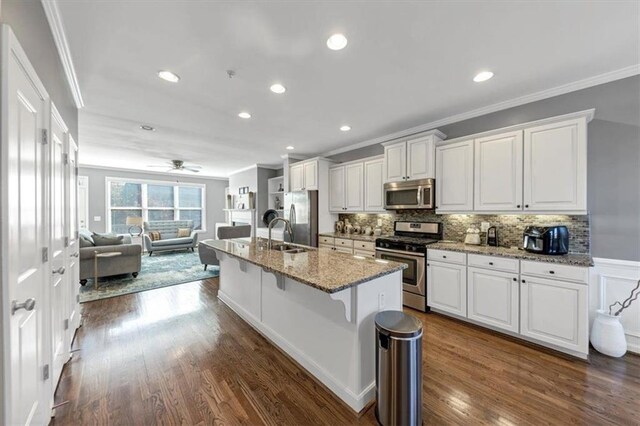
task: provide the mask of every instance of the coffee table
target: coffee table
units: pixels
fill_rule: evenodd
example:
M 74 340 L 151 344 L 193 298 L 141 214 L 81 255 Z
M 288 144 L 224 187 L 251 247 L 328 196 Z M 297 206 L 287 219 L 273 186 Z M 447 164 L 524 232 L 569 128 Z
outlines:
M 96 291 L 99 288 L 98 283 L 98 259 L 105 258 L 109 258 L 119 256 L 123 254 L 120 252 L 110 252 L 100 253 L 96 251 L 96 252 L 93 253 L 95 254 L 94 261 L 94 267 L 95 287 Z

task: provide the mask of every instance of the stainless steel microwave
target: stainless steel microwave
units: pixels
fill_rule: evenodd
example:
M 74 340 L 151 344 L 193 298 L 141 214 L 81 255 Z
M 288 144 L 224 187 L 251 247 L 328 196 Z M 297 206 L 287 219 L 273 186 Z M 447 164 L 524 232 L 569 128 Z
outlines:
M 420 180 L 386 183 L 384 185 L 384 194 L 385 210 L 419 209 L 430 210 L 435 209 L 435 179 L 424 179 Z

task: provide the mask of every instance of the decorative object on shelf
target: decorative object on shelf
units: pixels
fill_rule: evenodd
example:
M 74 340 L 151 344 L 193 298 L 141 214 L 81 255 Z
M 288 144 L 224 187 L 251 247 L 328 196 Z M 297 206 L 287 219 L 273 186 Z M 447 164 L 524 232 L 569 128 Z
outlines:
M 382 234 L 382 229 L 378 227 L 376 227 L 373 232 L 374 235 L 377 236 L 381 236 Z
M 609 306 L 608 312 L 604 310 L 598 310 L 592 327 L 590 340 L 595 349 L 604 354 L 613 357 L 621 357 L 627 352 L 627 344 L 623 326 L 620 321 L 620 314 L 636 300 L 640 297 L 640 279 L 637 284 L 632 290 L 629 297 L 622 302 L 617 301 Z M 616 311 L 613 309 L 619 306 Z
M 228 209 L 232 209 L 233 207 L 233 197 L 231 194 L 227 194 L 226 199 L 226 203 L 225 208 Z
M 493 226 L 492 226 L 488 228 L 487 233 L 487 245 L 492 246 L 498 246 L 498 238 L 497 227 Z
M 281 210 L 282 208 L 282 206 L 280 198 L 277 195 L 274 200 L 274 206 L 275 210 Z
M 344 222 L 339 220 L 335 222 L 335 232 L 339 233 L 343 233 L 344 231 L 344 226 L 345 226 Z
M 365 227 L 363 232 L 364 234 L 365 235 L 369 236 L 373 234 L 373 231 L 371 227 L 370 226 L 366 226 L 368 227 Z
M 141 217 L 136 217 L 128 216 L 126 219 L 126 223 L 129 227 L 128 229 L 128 233 L 132 236 L 141 236 L 143 232 L 143 218 Z M 131 230 L 136 228 L 140 231 L 138 233 L 132 232 L 133 231 Z
M 466 230 L 466 235 L 464 243 L 466 244 L 473 245 L 480 245 L 481 243 L 480 234 L 480 230 L 474 227 L 471 227 Z
M 360 234 L 361 232 L 361 226 L 356 224 L 356 225 L 353 226 L 353 232 L 356 234 Z
M 283 183 L 280 183 L 278 188 L 278 192 L 284 192 L 284 188 Z
M 248 192 L 248 208 L 251 209 L 255 209 L 255 193 L 253 192 Z
M 244 186 L 246 187 L 240 187 L 239 190 L 239 194 L 248 194 L 249 192 L 249 186 Z

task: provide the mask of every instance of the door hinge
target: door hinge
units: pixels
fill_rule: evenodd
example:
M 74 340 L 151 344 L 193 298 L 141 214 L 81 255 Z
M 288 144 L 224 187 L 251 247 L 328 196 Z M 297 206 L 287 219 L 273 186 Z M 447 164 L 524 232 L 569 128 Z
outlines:
M 43 381 L 45 381 L 49 379 L 50 371 L 49 371 L 50 369 L 49 364 L 45 364 L 43 368 Z
M 65 237 L 64 240 L 64 245 L 65 247 L 69 247 L 69 237 Z
M 69 319 L 65 319 L 63 323 L 63 326 L 64 330 L 68 330 L 69 328 Z
M 75 167 L 75 176 L 78 177 L 79 173 L 79 168 L 77 167 Z
M 42 129 L 41 139 L 41 143 L 44 144 L 48 144 L 48 130 L 46 129 Z
M 64 153 L 62 159 L 63 159 L 63 163 L 64 165 L 68 165 L 69 163 L 69 155 L 66 153 Z
M 42 249 L 42 262 L 44 263 L 48 262 L 48 247 L 46 247 Z

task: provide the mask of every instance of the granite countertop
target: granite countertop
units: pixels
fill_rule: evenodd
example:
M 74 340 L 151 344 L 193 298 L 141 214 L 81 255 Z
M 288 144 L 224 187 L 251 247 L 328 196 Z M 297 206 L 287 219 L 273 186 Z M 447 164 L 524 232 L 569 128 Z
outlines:
M 334 293 L 342 290 L 406 268 L 406 264 L 362 257 L 304 246 L 308 251 L 295 254 L 266 249 L 266 243 L 263 239 L 260 245 L 257 239 L 236 239 L 232 240 L 204 240 L 199 243 L 261 267 L 266 271 L 279 273 L 287 277 L 328 293 Z
M 354 240 L 371 242 L 375 242 L 375 239 L 385 237 L 386 235 L 375 236 L 375 235 L 352 234 L 332 232 L 323 232 L 318 234 L 321 236 L 337 238 L 341 238 Z
M 428 245 L 428 249 L 446 250 L 476 254 L 507 257 L 526 260 L 553 263 L 584 267 L 593 266 L 593 261 L 591 256 L 587 254 L 546 255 L 531 253 L 521 249 L 515 248 L 499 247 L 483 245 L 468 245 L 461 242 L 441 242 Z

